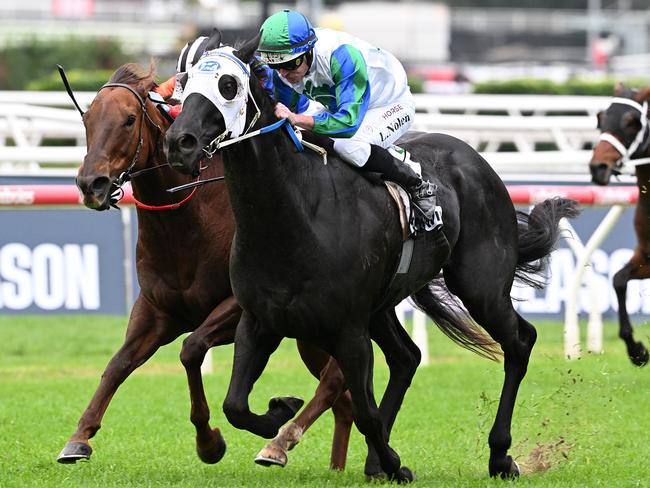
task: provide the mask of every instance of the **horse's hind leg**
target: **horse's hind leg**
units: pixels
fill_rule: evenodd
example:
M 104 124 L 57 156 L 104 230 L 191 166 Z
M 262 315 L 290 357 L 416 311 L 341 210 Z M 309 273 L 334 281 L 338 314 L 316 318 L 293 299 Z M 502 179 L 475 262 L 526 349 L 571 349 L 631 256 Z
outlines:
M 626 305 L 627 282 L 633 279 L 643 279 L 650 278 L 650 254 L 643 253 L 637 248 L 631 260 L 619 271 L 614 275 L 613 284 L 616 292 L 618 303 L 619 329 L 619 336 L 625 342 L 630 360 L 637 366 L 645 366 L 649 360 L 649 355 L 648 351 L 642 342 L 635 341 L 633 335 L 633 330 L 627 310 Z
M 280 344 L 282 337 L 268 332 L 251 314 L 244 311 L 238 324 L 235 337 L 234 358 L 230 383 L 226 397 L 223 404 L 223 410 L 228 420 L 234 427 L 245 430 L 265 438 L 273 438 L 283 424 L 293 417 L 304 402 L 300 399 L 292 397 L 272 398 L 269 404 L 269 409 L 264 415 L 257 415 L 250 411 L 248 398 L 253 386 L 267 365 L 270 356 Z
M 504 353 L 504 365 L 505 377 L 495 420 L 489 436 L 490 455 L 489 468 L 490 476 L 510 477 L 519 475 L 519 468 L 512 458 L 507 453 L 511 445 L 511 425 L 513 412 L 518 389 L 526 373 L 531 351 L 536 339 L 536 329 L 529 323 L 516 313 L 516 333 L 511 336 L 495 334 L 494 338 L 500 343 Z
M 345 470 L 349 441 L 353 420 L 351 394 L 346 390 L 345 379 L 336 361 L 327 353 L 307 343 L 298 340 L 297 344 L 302 359 L 314 376 L 319 377 L 319 383 L 313 399 L 309 402 L 293 422 L 301 428 L 303 434 L 327 409 L 331 408 L 334 418 L 334 432 L 332 441 L 330 461 L 330 468 L 336 470 Z
M 393 308 L 372 319 L 371 326 L 371 336 L 381 349 L 385 356 L 390 372 L 389 381 L 379 407 L 383 423 L 387 430 L 389 440 L 391 430 L 406 393 L 416 372 L 421 359 L 421 353 L 419 349 L 402 326 L 397 317 Z M 364 470 L 367 477 L 372 478 L 384 475 L 379 463 L 376 451 L 370 444 Z
M 128 324 L 125 342 L 111 359 L 101 377 L 100 384 L 79 421 L 77 429 L 66 444 L 57 459 L 61 463 L 73 463 L 81 459 L 89 459 L 92 451 L 89 441 L 101 427 L 101 420 L 114 394 L 126 378 L 138 367 L 148 360 L 159 347 L 170 342 L 180 335 L 181 330 L 172 329 L 169 319 L 156 318 L 155 312 L 139 297 L 134 305 Z
M 504 262 L 499 273 L 498 258 L 490 259 L 485 258 L 475 262 L 472 269 L 463 266 L 445 268 L 445 279 L 450 291 L 460 298 L 474 320 L 480 325 L 500 344 L 504 354 L 504 367 L 505 377 L 495 420 L 489 435 L 490 456 L 489 465 L 489 476 L 511 477 L 519 475 L 519 468 L 507 451 L 511 445 L 511 422 L 518 389 L 526 373 L 531 351 L 536 339 L 536 329 L 514 311 L 509 293 L 512 282 L 512 275 L 508 278 L 498 278 L 504 276 L 503 269 L 508 269 Z
M 233 342 L 237 324 L 241 315 L 241 309 L 231 295 L 216 307 L 198 328 L 184 340 L 180 356 L 181 361 L 185 368 L 190 392 L 191 406 L 190 418 L 196 429 L 196 447 L 199 458 L 204 462 L 210 464 L 216 463 L 225 455 L 226 444 L 218 428 L 211 429 L 209 424 L 210 412 L 204 391 L 201 370 L 201 365 L 208 350 L 212 347 Z
M 293 421 L 283 427 L 275 438 L 260 451 L 255 458 L 255 462 L 264 466 L 285 466 L 288 461 L 288 453 L 301 439 L 303 435 L 316 420 L 326 411 L 331 408 L 334 415 L 335 427 L 332 443 L 330 469 L 343 470 L 345 466 L 352 423 L 352 405 L 349 392 L 345 391 L 345 380 L 336 361 L 325 352 L 318 348 L 302 341 L 297 341 L 298 350 L 303 361 L 313 375 L 320 379 L 314 396 L 307 404 Z

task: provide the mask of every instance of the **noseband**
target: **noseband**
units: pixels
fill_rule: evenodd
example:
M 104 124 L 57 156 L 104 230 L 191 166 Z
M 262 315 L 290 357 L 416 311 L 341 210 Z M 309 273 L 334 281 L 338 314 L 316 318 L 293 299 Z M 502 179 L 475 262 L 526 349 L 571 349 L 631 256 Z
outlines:
M 621 156 L 614 164 L 616 170 L 620 170 L 629 161 L 634 160 L 634 165 L 646 164 L 650 162 L 650 158 L 634 158 L 634 154 L 640 150 L 645 151 L 650 143 L 648 119 L 647 113 L 648 109 L 648 102 L 645 101 L 641 104 L 631 99 L 620 97 L 615 97 L 612 101 L 610 105 L 619 104 L 628 105 L 639 111 L 640 115 L 641 128 L 632 142 L 627 147 L 616 137 L 610 132 L 602 132 L 599 137 L 599 141 L 605 141 L 612 145 Z

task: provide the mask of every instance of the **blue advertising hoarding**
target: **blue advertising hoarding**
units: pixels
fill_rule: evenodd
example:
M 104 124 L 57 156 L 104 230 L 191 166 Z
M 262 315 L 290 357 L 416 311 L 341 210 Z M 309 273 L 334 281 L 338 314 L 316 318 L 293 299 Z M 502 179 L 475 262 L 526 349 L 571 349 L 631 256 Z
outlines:
M 126 286 L 124 226 L 119 211 L 98 212 L 86 209 L 42 209 L 0 210 L 0 314 L 34 313 L 78 313 L 125 314 L 134 297 L 126 298 Z M 516 287 L 513 292 L 516 308 L 524 315 L 541 315 L 561 319 L 577 260 L 566 243 L 562 243 L 551 259 L 548 285 L 543 291 Z M 598 288 L 599 308 L 606 316 L 613 317 L 617 310 L 616 297 L 611 283 L 613 276 L 630 257 L 636 241 L 633 230 L 633 208 L 628 208 L 600 248 L 593 254 L 593 264 Z M 629 282 L 627 304 L 631 315 L 650 315 L 650 280 Z M 583 242 L 587 241 L 604 217 L 608 209 L 586 207 L 580 217 L 571 223 Z M 589 311 L 589 295 L 587 287 L 583 285 L 578 306 L 581 312 Z M 137 225 L 132 221 L 131 233 L 135 237 Z M 133 250 L 133 242 L 127 245 Z
M 37 210 L 0 210 L 0 309 L 0 313 L 7 314 L 26 313 L 82 313 L 123 314 L 127 313 L 127 298 L 125 292 L 124 246 L 122 221 L 119 211 L 97 212 L 85 209 L 75 209 Z

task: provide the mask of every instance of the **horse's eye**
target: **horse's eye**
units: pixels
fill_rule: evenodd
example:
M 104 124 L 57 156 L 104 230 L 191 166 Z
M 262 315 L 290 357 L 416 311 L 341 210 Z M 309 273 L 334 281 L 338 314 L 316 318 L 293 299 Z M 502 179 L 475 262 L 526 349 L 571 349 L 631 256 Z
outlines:
M 128 116 L 126 121 L 124 125 L 127 127 L 131 126 L 135 123 L 136 119 L 136 116 L 131 114 L 131 115 Z
M 238 88 L 237 81 L 233 76 L 229 75 L 225 75 L 219 78 L 218 84 L 218 88 L 221 95 L 225 100 L 233 100 L 237 94 Z

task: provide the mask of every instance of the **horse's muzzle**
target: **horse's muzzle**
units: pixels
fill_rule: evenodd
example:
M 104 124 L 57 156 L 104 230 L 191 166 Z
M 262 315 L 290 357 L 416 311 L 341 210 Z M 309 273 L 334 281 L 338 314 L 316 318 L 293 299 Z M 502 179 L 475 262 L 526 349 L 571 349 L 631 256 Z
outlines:
M 167 160 L 170 166 L 176 170 L 184 174 L 192 174 L 196 172 L 194 168 L 198 166 L 197 161 L 201 151 L 198 140 L 193 135 L 186 133 L 176 134 L 169 131 L 165 139 L 165 151 L 167 156 Z
M 592 183 L 604 186 L 608 184 L 612 173 L 611 169 L 609 165 L 605 163 L 590 163 L 590 170 L 592 178 Z
M 112 180 L 107 176 L 77 176 L 75 180 L 77 186 L 83 195 L 84 205 L 91 209 L 100 210 L 105 210 L 109 208 L 111 189 L 112 191 Z

